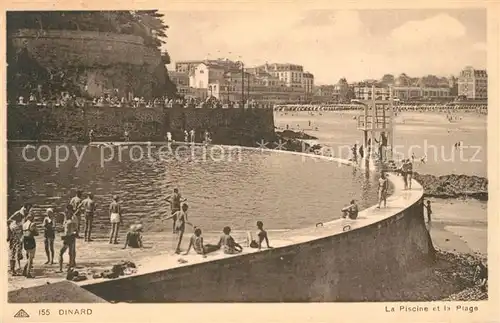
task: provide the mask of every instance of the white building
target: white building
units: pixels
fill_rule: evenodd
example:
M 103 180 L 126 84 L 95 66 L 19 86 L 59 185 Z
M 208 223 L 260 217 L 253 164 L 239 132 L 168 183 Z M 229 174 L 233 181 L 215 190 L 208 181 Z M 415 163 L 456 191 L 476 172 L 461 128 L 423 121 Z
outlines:
M 468 66 L 462 70 L 458 79 L 458 96 L 464 96 L 468 99 L 487 99 L 488 77 L 486 70 L 475 70 L 472 66 Z

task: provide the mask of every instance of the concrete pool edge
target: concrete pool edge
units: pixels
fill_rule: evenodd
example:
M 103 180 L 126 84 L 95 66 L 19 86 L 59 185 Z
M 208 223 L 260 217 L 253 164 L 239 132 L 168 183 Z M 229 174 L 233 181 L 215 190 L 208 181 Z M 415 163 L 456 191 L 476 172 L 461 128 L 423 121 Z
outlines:
M 342 240 L 342 236 L 362 234 L 365 229 L 373 228 L 380 229 L 382 225 L 381 222 L 388 224 L 401 220 L 405 217 L 405 211 L 421 201 L 423 194 L 423 189 L 417 182 L 413 180 L 413 189 L 409 191 L 402 191 L 402 179 L 390 173 L 389 179 L 394 188 L 394 192 L 388 199 L 388 209 L 377 209 L 373 206 L 361 211 L 357 221 L 349 221 L 350 231 L 344 233 L 345 220 L 325 222 L 321 228 L 303 228 L 289 231 L 291 237 L 280 240 L 273 240 L 275 249 L 258 251 L 252 250 L 248 253 L 230 256 L 210 257 L 204 260 L 199 256 L 191 256 L 183 257 L 190 261 L 186 264 L 180 264 L 176 262 L 164 262 L 165 267 L 161 265 L 162 261 L 153 261 L 157 267 L 143 268 L 136 274 L 112 280 L 88 280 L 76 284 L 93 293 L 108 300 L 115 298 L 105 291 L 111 289 L 120 294 L 136 294 L 138 288 L 142 290 L 152 288 L 151 284 L 158 286 L 167 281 L 171 281 L 173 276 L 183 277 L 189 279 L 190 273 L 185 271 L 203 272 L 203 267 L 218 267 L 222 266 L 227 269 L 245 262 L 258 263 L 266 262 L 266 258 L 278 259 L 283 262 L 284 257 L 299 250 L 307 249 L 314 244 L 318 250 L 317 245 L 323 243 L 330 244 L 332 239 Z M 140 298 L 152 301 L 200 301 L 204 302 L 223 301 L 284 301 L 277 293 L 273 298 L 263 297 L 252 296 L 248 294 L 245 298 L 237 297 L 230 297 L 214 298 L 209 295 L 205 298 L 190 297 L 184 294 L 172 299 L 167 296 L 165 300 L 157 295 L 163 292 L 154 291 L 148 296 L 144 295 Z M 259 148 L 223 145 L 217 145 L 230 148 L 239 148 L 245 150 L 262 150 L 272 152 L 287 153 L 310 158 L 318 158 L 339 163 L 343 165 L 352 165 L 352 162 L 343 159 L 300 152 L 272 150 Z M 287 300 L 299 300 L 305 297 L 296 295 Z M 194 289 L 200 291 L 203 287 Z M 423 207 L 419 208 L 423 213 Z
M 132 276 L 122 277 L 118 279 L 95 282 L 87 281 L 80 283 L 82 287 L 106 299 L 114 299 L 106 290 L 122 290 L 124 295 L 132 293 L 137 294 L 137 289 L 145 290 L 150 289 L 149 293 L 140 292 L 142 299 L 149 299 L 145 302 L 167 301 L 176 302 L 185 302 L 252 301 L 276 301 L 299 300 L 304 298 L 296 295 L 283 300 L 283 296 L 276 294 L 272 298 L 262 296 L 262 292 L 252 293 L 226 293 L 222 296 L 218 293 L 207 292 L 201 294 L 213 294 L 199 297 L 200 292 L 203 292 L 203 286 L 199 286 L 192 291 L 198 291 L 198 296 L 194 295 L 189 296 L 184 292 L 190 289 L 183 284 L 183 292 L 171 292 L 175 289 L 158 286 L 168 281 L 178 285 L 175 277 L 182 277 L 190 280 L 190 275 L 196 277 L 199 272 L 203 271 L 203 267 L 217 267 L 220 272 L 222 267 L 233 271 L 245 263 L 254 269 L 257 263 L 266 262 L 266 258 L 280 259 L 281 263 L 286 255 L 303 249 L 307 249 L 308 245 L 317 245 L 323 242 L 328 244 L 328 240 L 340 238 L 351 234 L 360 235 L 367 229 L 374 229 L 378 230 L 393 223 L 400 222 L 406 217 L 412 217 L 412 223 L 419 225 L 420 243 L 422 248 L 416 248 L 426 256 L 418 258 L 432 258 L 433 246 L 423 220 L 423 208 L 421 204 L 423 193 L 423 189 L 416 181 L 412 181 L 413 189 L 404 191 L 402 179 L 394 174 L 390 174 L 388 178 L 394 187 L 394 193 L 388 198 L 388 208 L 377 209 L 374 205 L 360 212 L 359 220 L 350 221 L 351 230 L 347 232 L 339 231 L 346 223 L 338 220 L 326 222 L 323 228 L 307 228 L 288 231 L 293 238 L 284 239 L 272 249 L 236 255 L 209 258 L 202 260 L 201 256 L 197 259 L 189 257 L 188 264 L 171 264 L 170 268 L 158 269 Z M 312 155 L 305 153 L 285 151 L 288 153 L 301 156 L 314 157 L 337 162 L 346 165 L 353 165 L 350 161 L 332 157 Z M 244 149 L 257 150 L 261 148 L 235 146 Z M 178 297 L 167 296 L 161 290 L 170 292 Z M 213 284 L 208 290 L 214 290 Z M 213 274 L 209 280 L 215 279 Z

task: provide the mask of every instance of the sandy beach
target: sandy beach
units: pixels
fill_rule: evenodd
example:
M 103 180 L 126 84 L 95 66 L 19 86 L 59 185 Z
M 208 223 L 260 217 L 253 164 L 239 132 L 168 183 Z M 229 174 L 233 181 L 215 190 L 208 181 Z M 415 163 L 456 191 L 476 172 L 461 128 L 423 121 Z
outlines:
M 416 172 L 438 176 L 452 173 L 487 177 L 487 116 L 470 113 L 454 114 L 456 121 L 448 122 L 445 113 L 422 112 L 401 112 L 395 119 L 394 140 L 399 149 L 408 158 L 412 151 L 417 157 L 422 156 L 426 147 L 428 161 L 424 164 L 416 162 L 413 168 Z M 464 253 L 476 253 L 485 258 L 487 254 L 487 203 L 471 199 L 430 199 L 434 213 L 430 227 L 431 236 L 436 247 L 444 251 Z M 355 116 L 359 115 L 360 111 L 328 112 L 275 112 L 275 125 L 282 130 L 288 125 L 290 130 L 302 130 L 306 133 L 319 138 L 309 142 L 337 148 L 333 151 L 340 153 L 345 159 L 350 157 L 349 147 L 356 142 L 360 144 L 362 136 L 361 131 L 357 130 Z M 462 159 L 452 146 L 458 141 L 463 141 L 465 145 L 477 147 L 464 149 Z M 431 145 L 437 147 L 437 154 L 431 149 Z

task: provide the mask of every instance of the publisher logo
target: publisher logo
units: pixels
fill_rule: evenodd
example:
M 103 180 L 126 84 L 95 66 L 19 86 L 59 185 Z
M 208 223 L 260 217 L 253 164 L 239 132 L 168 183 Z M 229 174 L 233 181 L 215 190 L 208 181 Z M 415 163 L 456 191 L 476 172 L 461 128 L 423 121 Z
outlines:
M 14 315 L 14 318 L 27 318 L 31 317 L 29 315 L 25 310 L 21 309 Z

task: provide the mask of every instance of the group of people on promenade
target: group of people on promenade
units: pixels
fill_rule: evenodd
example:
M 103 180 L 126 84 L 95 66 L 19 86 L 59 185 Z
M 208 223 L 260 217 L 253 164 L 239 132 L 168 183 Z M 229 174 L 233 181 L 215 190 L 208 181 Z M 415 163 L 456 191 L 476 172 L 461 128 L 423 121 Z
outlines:
M 404 190 L 411 189 L 412 184 L 413 172 L 413 161 L 412 163 L 413 157 L 412 159 L 408 158 L 404 158 L 399 166 L 397 170 L 397 173 L 401 175 L 403 179 L 404 183 Z

